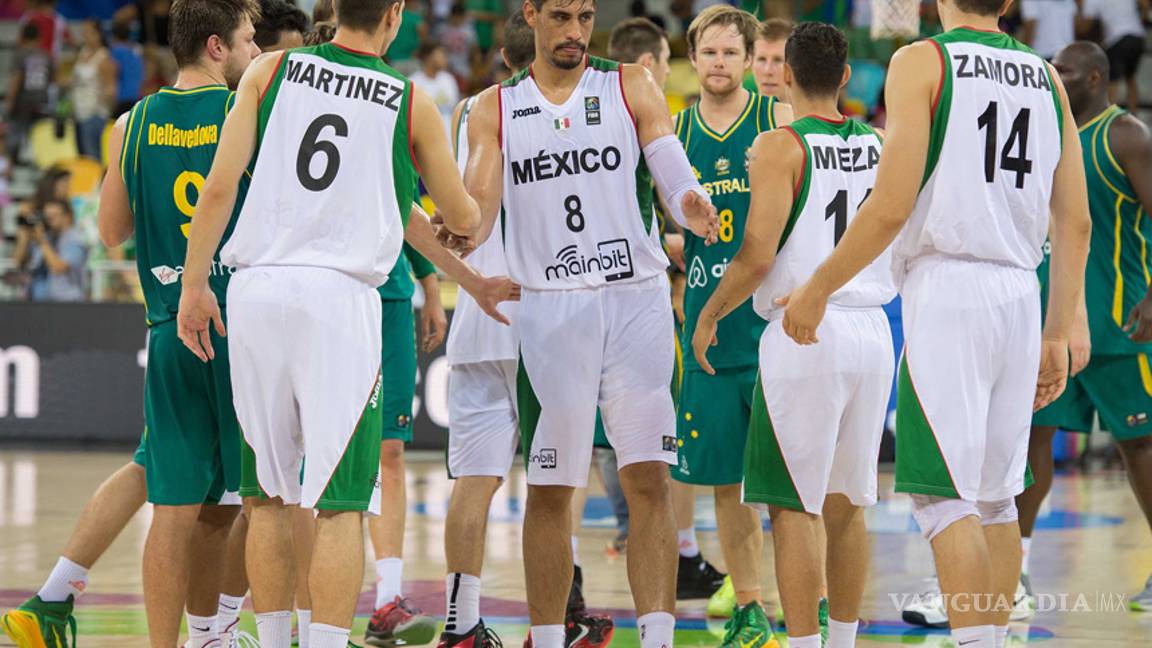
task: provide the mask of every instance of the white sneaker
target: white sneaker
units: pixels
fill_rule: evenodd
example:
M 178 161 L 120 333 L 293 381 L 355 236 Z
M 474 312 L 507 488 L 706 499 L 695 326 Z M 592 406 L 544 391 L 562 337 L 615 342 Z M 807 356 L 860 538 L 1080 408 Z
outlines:
M 1035 614 L 1036 600 L 1032 592 L 1030 582 L 1026 574 L 1022 574 L 1014 597 L 1013 608 L 1010 614 L 1010 621 L 1023 621 L 1028 619 Z
M 925 590 L 910 599 L 902 611 L 902 618 L 905 623 L 924 627 L 943 628 L 948 626 L 948 620 L 943 598 L 937 578 L 924 579 L 928 584 Z

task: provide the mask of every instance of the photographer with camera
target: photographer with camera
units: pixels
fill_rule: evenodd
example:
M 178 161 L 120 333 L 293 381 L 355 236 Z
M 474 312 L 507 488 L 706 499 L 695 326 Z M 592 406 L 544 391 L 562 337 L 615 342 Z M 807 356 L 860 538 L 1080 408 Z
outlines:
M 13 257 L 16 263 L 29 277 L 27 297 L 34 301 L 84 301 L 86 297 L 85 273 L 88 250 L 81 234 L 74 226 L 72 209 L 69 202 L 50 197 L 37 209 L 31 204 L 17 216 L 17 229 L 15 249 Z

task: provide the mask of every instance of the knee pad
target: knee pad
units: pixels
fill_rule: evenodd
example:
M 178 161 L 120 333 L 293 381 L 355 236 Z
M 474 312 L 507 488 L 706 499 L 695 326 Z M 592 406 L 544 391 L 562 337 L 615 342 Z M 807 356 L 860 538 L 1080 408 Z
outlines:
M 1008 498 L 1006 499 L 988 502 L 984 501 L 977 502 L 977 508 L 981 518 L 981 525 L 986 526 L 1016 522 L 1018 519 L 1018 512 L 1014 498 Z
M 919 526 L 924 537 L 930 541 L 953 524 L 966 517 L 979 515 L 976 503 L 965 500 L 913 494 L 913 514 Z

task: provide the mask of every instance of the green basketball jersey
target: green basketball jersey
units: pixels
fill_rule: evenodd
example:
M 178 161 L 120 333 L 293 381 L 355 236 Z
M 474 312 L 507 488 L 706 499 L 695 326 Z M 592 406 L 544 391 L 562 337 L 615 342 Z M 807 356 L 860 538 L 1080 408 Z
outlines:
M 436 271 L 435 266 L 422 255 L 405 242 L 395 265 L 389 275 L 388 281 L 377 289 L 382 300 L 393 301 L 404 301 L 412 299 L 415 292 L 415 280 L 422 279 Z
M 676 133 L 684 146 L 697 178 L 711 197 L 720 219 L 719 242 L 710 246 L 689 231 L 685 231 L 685 260 L 687 267 L 687 286 L 684 302 L 686 321 L 682 331 L 683 347 L 688 350 L 698 316 L 723 276 L 727 266 L 741 246 L 751 196 L 748 178 L 748 153 L 758 134 L 776 128 L 774 117 L 775 98 L 750 93 L 748 103 L 740 118 L 724 133 L 716 133 L 705 124 L 696 105 L 682 111 L 676 116 Z M 720 322 L 717 334 L 720 344 L 709 352 L 709 360 L 716 369 L 757 365 L 759 340 L 766 323 L 755 313 L 750 299 Z M 699 369 L 693 353 L 684 353 L 684 364 L 687 369 Z
M 1152 224 L 1127 177 L 1112 153 L 1109 142 L 1111 123 L 1127 112 L 1113 105 L 1079 128 L 1084 161 L 1092 226 L 1091 245 L 1085 276 L 1085 290 L 1093 355 L 1152 353 L 1152 343 L 1138 344 L 1129 339 L 1123 328 L 1132 309 L 1147 293 L 1152 277 L 1152 264 L 1149 259 L 1148 241 L 1152 238 Z M 1044 261 L 1039 270 L 1046 306 L 1048 277 L 1048 257 L 1050 250 L 1046 244 Z
M 151 325 L 174 319 L 181 294 L 181 277 L 194 208 L 213 161 L 226 114 L 234 102 L 234 93 L 221 84 L 185 90 L 165 87 L 141 100 L 130 111 L 120 164 L 134 218 L 137 266 L 147 310 L 147 322 Z M 233 270 L 219 262 L 219 249 L 211 268 L 209 283 L 220 303 L 224 305 L 228 281 Z M 228 241 L 247 190 L 249 178 L 246 174 L 241 183 L 234 211 L 221 242 Z

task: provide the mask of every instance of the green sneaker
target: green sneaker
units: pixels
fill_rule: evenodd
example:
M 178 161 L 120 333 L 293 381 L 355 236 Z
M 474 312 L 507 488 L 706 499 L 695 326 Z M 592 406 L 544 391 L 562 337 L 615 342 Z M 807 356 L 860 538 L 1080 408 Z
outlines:
M 779 648 L 779 644 L 775 638 L 771 627 L 771 623 L 761 605 L 755 601 L 742 607 L 735 607 L 729 620 L 725 625 L 726 632 L 721 644 L 721 648 Z
M 18 648 L 68 648 L 76 645 L 76 622 L 72 614 L 74 598 L 70 596 L 65 602 L 44 602 L 37 595 L 0 617 L 0 627 Z M 67 637 L 71 630 L 71 644 Z
M 721 587 L 709 598 L 706 609 L 706 616 L 713 618 L 728 618 L 732 616 L 733 610 L 737 607 L 736 602 L 736 593 L 730 576 L 726 576 Z

